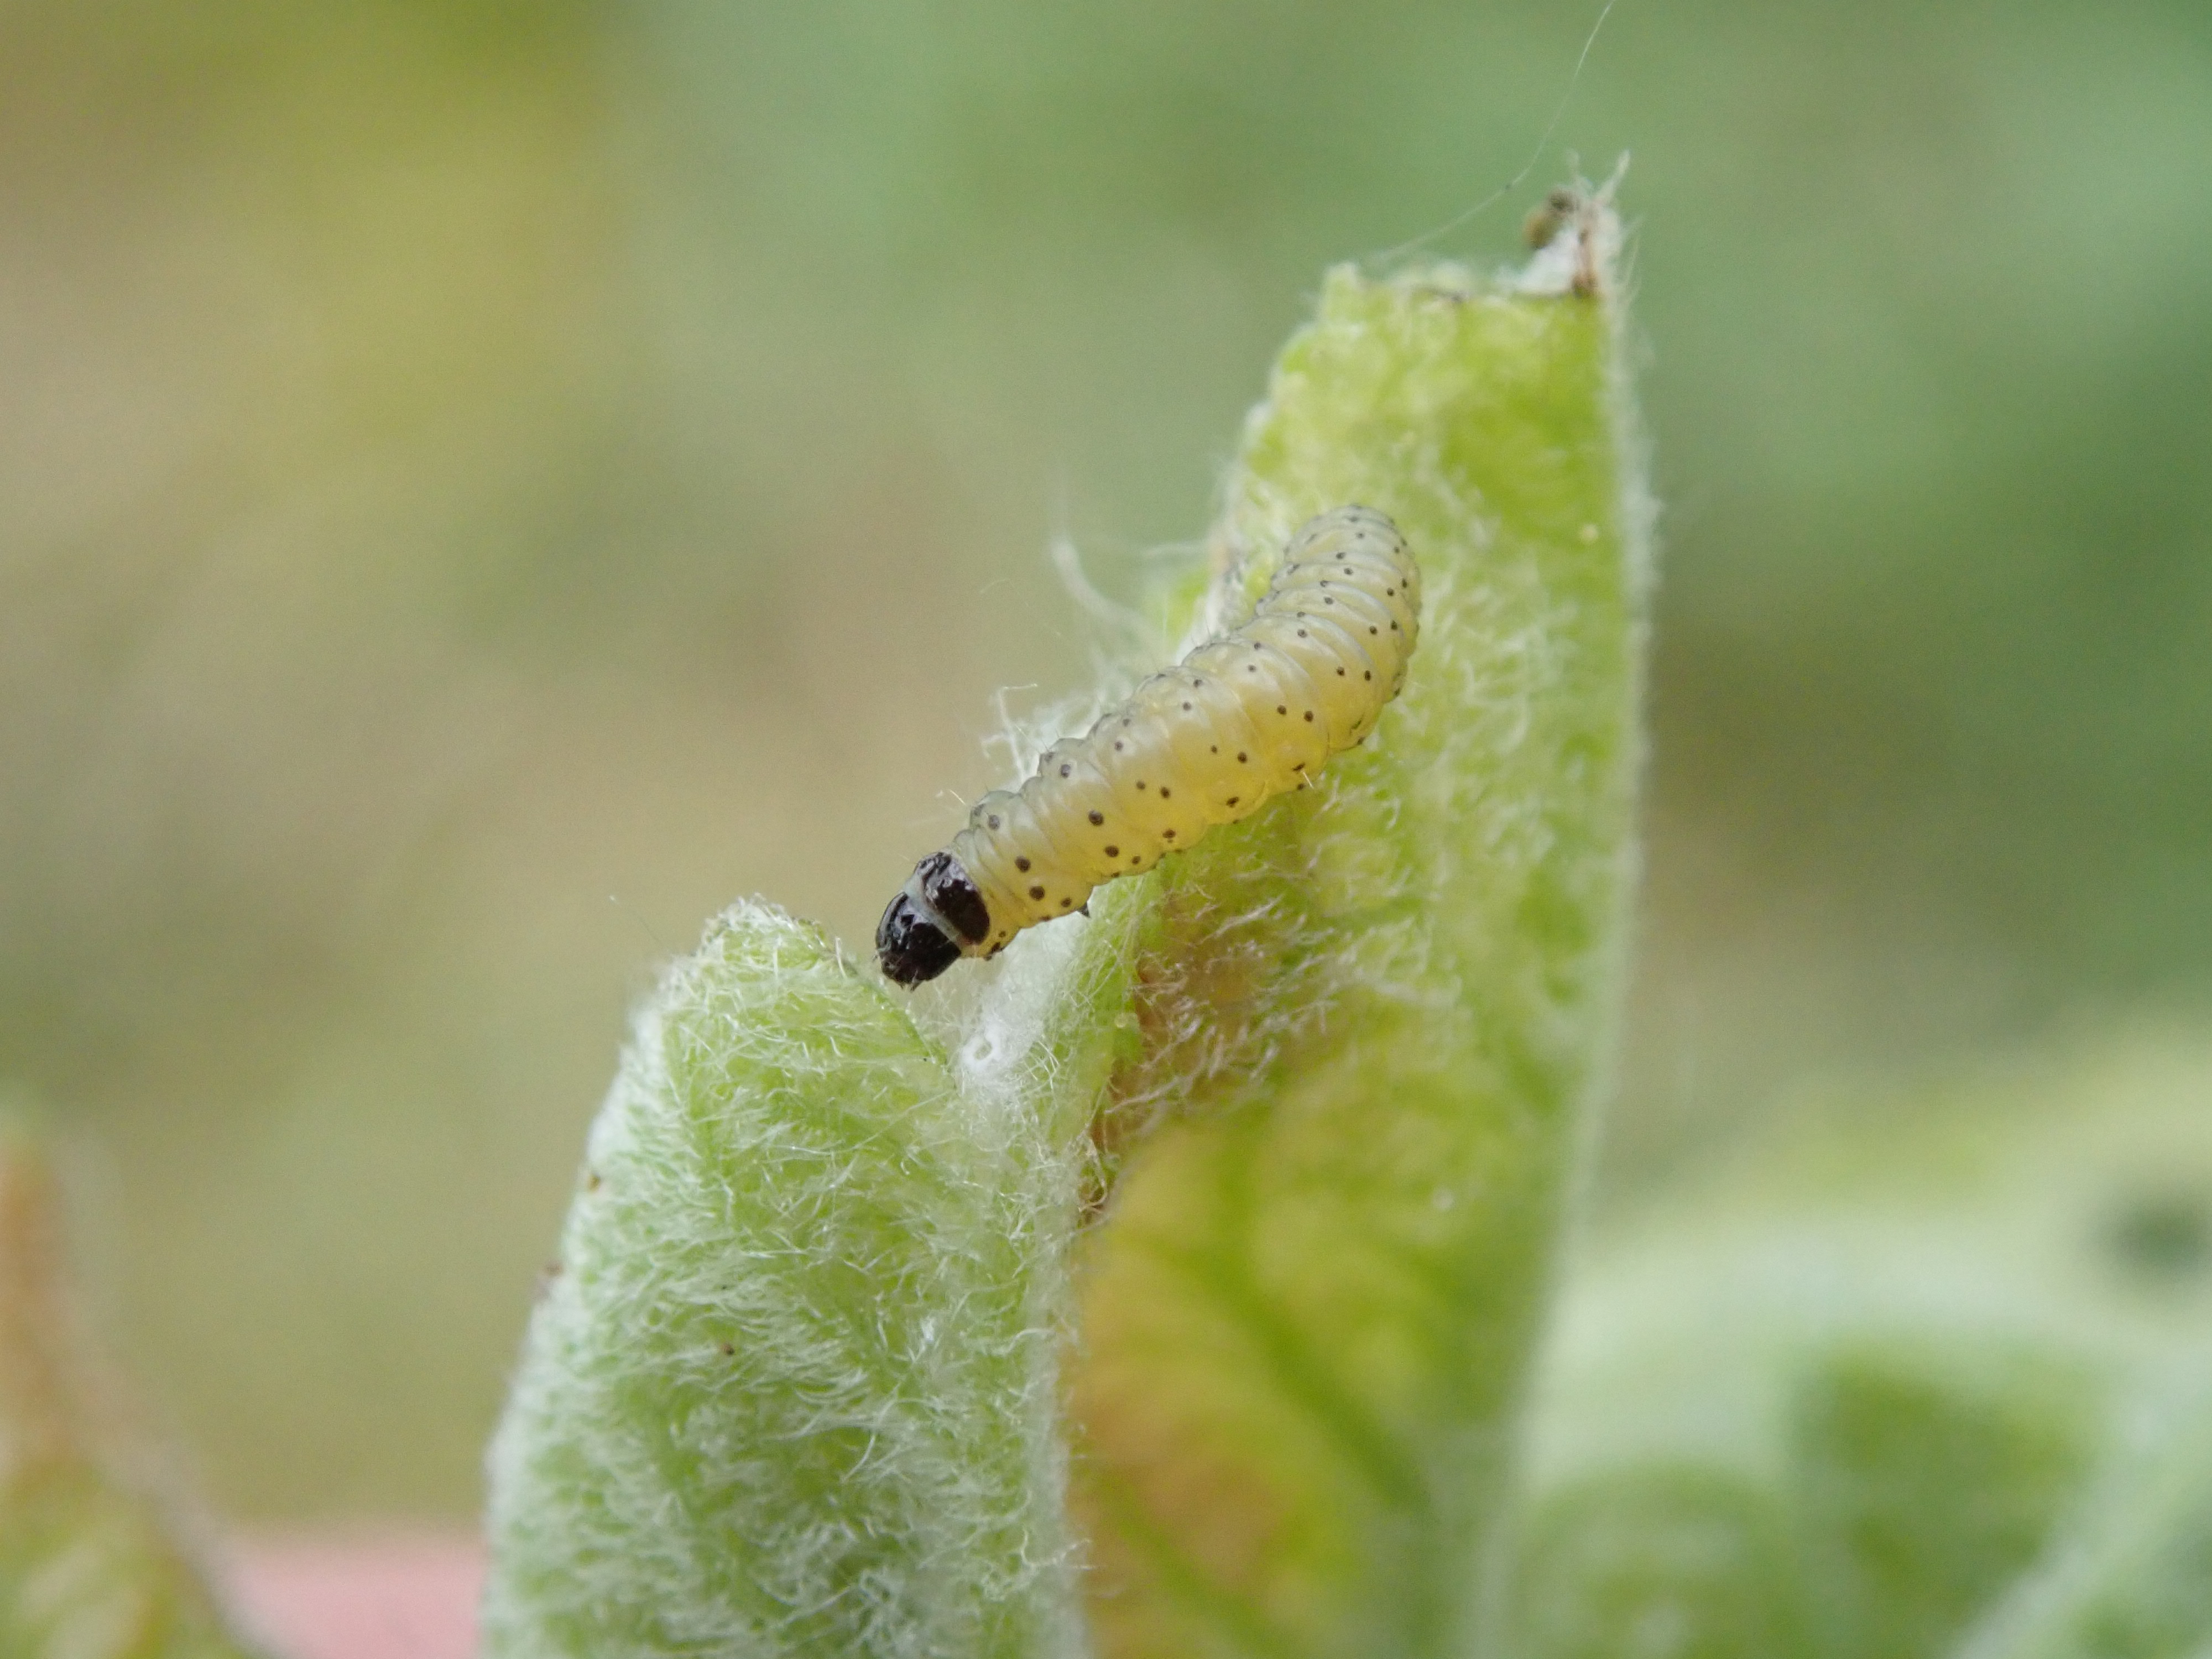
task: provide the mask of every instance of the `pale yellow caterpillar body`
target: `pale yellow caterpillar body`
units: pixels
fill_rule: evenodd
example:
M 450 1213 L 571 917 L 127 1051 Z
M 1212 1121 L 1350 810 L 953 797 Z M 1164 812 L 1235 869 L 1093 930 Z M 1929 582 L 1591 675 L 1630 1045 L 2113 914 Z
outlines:
M 1054 743 L 1019 790 L 985 795 L 947 848 L 925 858 L 885 911 L 876 938 L 884 973 L 907 986 L 937 977 L 962 956 L 991 957 L 1024 928 L 1082 909 L 1095 887 L 1194 845 L 1211 827 L 1246 818 L 1278 794 L 1303 787 L 1329 757 L 1364 740 L 1403 684 L 1418 632 L 1419 571 L 1401 534 L 1384 514 L 1350 505 L 1316 517 L 1293 536 L 1272 583 L 1247 623 L 1195 647 L 1176 667 L 1152 677 L 1084 734 Z

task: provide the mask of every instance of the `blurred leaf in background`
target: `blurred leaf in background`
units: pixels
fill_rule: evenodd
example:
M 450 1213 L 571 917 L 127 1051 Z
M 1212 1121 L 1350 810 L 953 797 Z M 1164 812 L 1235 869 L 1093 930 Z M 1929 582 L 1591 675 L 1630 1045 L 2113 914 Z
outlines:
M 2212 1048 L 2202 1030 L 2138 1020 L 1904 1088 L 1826 1087 L 1771 1114 L 1696 1174 L 1621 1206 L 1588 1233 L 1559 1310 L 1534 1420 L 1519 1651 L 1534 1655 L 1819 1653 L 1877 1659 L 1944 1654 L 1971 1659 L 2200 1654 L 2212 1629 Z
M 1324 264 L 1441 224 L 1518 170 L 1559 103 L 1596 6 L 979 5 L 27 0 L 0 18 L 0 1067 L 62 1106 L 107 1170 L 87 1200 L 111 1328 L 234 1514 L 472 1511 L 479 1450 L 632 992 L 733 894 L 759 890 L 858 939 L 909 865 L 991 781 L 994 690 L 1029 705 L 1087 681 L 1092 633 L 1042 554 L 1066 531 L 1109 594 L 1137 592 L 1143 549 L 1205 524 L 1231 433 Z M 1646 925 L 1615 1167 L 1659 1168 L 1808 1072 L 1914 1064 L 2037 1031 L 2065 1009 L 2199 1000 L 2212 967 L 2212 15 L 2193 3 L 1798 8 L 1622 2 L 1589 55 L 1555 141 L 1599 170 L 1632 148 L 1648 409 L 1666 501 Z M 1502 253 L 1550 165 L 1445 249 Z

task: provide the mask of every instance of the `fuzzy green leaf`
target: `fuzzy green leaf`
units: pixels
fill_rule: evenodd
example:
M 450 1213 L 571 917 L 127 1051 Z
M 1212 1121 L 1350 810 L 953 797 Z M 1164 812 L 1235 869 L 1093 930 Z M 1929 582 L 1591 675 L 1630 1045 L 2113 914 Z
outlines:
M 1031 1230 L 1066 1202 L 1036 1188 L 1062 1162 L 1038 1147 L 1032 1120 L 979 1113 L 872 970 L 857 966 L 817 930 L 756 904 L 726 914 L 700 951 L 678 966 L 644 1013 L 588 1148 L 587 1165 L 491 1461 L 495 1565 L 484 1621 L 490 1655 L 1042 1655 L 1064 1648 L 1069 1607 L 1050 1395 L 1049 1279 L 1056 1255 Z
M 1346 270 L 1330 276 L 1316 321 L 1291 343 L 1249 429 L 1229 511 L 1230 544 L 1255 555 L 1227 583 L 1249 601 L 1291 530 L 1310 513 L 1351 500 L 1391 514 L 1422 562 L 1425 613 L 1408 685 L 1368 748 L 1332 762 L 1313 791 L 1212 838 L 1162 873 L 1125 924 L 1139 1044 L 1109 1080 L 1106 1139 L 1135 1144 L 1081 1263 L 1080 1350 L 1071 1373 L 1079 1504 L 1094 1547 L 1091 1613 L 1107 1652 L 1416 1656 L 1482 1651 L 1495 1623 L 1517 1425 L 1570 1183 L 1607 1052 L 1628 882 L 1644 552 L 1614 374 L 1617 318 L 1601 293 L 1503 293 L 1453 269 L 1371 283 Z
M 648 1009 L 592 1140 L 590 1168 L 493 1457 L 491 1650 L 495 1656 L 1072 1654 L 1084 1646 L 1062 1519 L 1063 1441 L 1074 1443 L 1091 1638 L 1109 1654 L 1463 1655 L 1498 1625 L 1516 1425 L 1575 1161 L 1607 1052 L 1629 868 L 1644 514 L 1623 447 L 1607 208 L 1593 203 L 1535 282 L 1509 289 L 1447 267 L 1381 283 L 1333 273 L 1316 322 L 1292 341 L 1249 430 L 1200 630 L 1241 621 L 1298 521 L 1351 501 L 1391 513 L 1424 565 L 1422 639 L 1406 690 L 1367 749 L 1331 763 L 1316 787 L 1095 898 L 1091 916 L 1033 929 L 963 988 L 917 1000 L 933 1041 L 877 981 L 798 923 L 742 906 Z M 1073 1311 L 1060 1427 L 1053 1411 L 1054 1357 Z

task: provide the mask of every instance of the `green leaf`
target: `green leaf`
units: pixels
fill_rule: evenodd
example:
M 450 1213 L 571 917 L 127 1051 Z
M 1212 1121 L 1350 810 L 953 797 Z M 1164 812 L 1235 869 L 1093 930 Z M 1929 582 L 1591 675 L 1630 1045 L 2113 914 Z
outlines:
M 1812 1591 L 1829 1652 L 1857 1659 L 1899 1659 L 1941 1654 L 2043 1551 L 2095 1462 L 2102 1401 L 2085 1369 L 2023 1344 L 1922 1339 L 1845 1344 L 1825 1354 L 1801 1381 L 1792 1416 L 1794 1484 Z
M 1065 1648 L 1069 1601 L 1051 1401 L 1050 1250 L 1031 1229 L 1066 1202 L 1036 1188 L 1066 1161 L 1038 1143 L 1034 1121 L 984 1111 L 954 1090 L 948 1067 L 878 977 L 809 926 L 750 903 L 726 913 L 698 953 L 678 965 L 643 1015 L 588 1148 L 587 1164 L 491 1460 L 495 1564 L 484 1620 L 490 1654 L 1035 1655 Z
M 1775 1494 L 1735 1472 L 1686 1463 L 1656 1463 L 1584 1480 L 1547 1498 L 1528 1524 L 1520 1555 L 1516 1605 L 1517 1639 L 1510 1650 L 1526 1659 L 1770 1659 L 1808 1651 L 1812 1623 L 1789 1510 Z
M 1313 788 L 1094 898 L 1091 916 L 1033 929 L 960 988 L 903 1006 L 819 935 L 759 907 L 739 907 L 648 1008 L 592 1140 L 590 1167 L 493 1456 L 491 1652 L 498 1656 L 1112 1654 L 1467 1655 L 1500 1627 L 1518 1420 L 1572 1180 L 1608 1051 L 1629 880 L 1645 516 L 1626 442 L 1610 281 L 1611 210 L 1594 201 L 1519 287 L 1442 266 L 1380 283 L 1337 270 L 1249 424 L 1198 633 L 1243 620 L 1294 527 L 1321 509 L 1360 501 L 1395 517 L 1424 568 L 1423 631 L 1407 688 L 1368 747 L 1331 762 Z M 1085 1634 L 1062 1502 L 1071 1444 Z
M 2103 1481 L 2072 1528 L 2048 1552 L 2045 1570 L 2024 1581 L 1958 1651 L 1961 1659 L 2190 1659 L 2212 1650 L 2212 1389 L 2197 1376 L 2179 1397 L 2144 1413 L 2132 1446 Z
M 1314 511 L 1352 500 L 1391 514 L 1423 564 L 1424 620 L 1407 687 L 1368 748 L 1334 761 L 1313 791 L 1210 839 L 1159 875 L 1132 945 L 1133 1013 L 1144 1040 L 1109 1080 L 1107 1139 L 1129 1118 L 1167 1118 L 1131 1154 L 1081 1262 L 1080 1347 L 1071 1372 L 1078 1498 L 1095 1553 L 1091 1610 L 1108 1653 L 1419 1655 L 1478 1652 L 1495 1626 L 1518 1421 L 1574 1166 L 1604 1071 L 1628 884 L 1644 552 L 1614 378 L 1616 317 L 1599 295 L 1504 294 L 1452 269 L 1371 283 L 1345 269 L 1328 279 L 1316 322 L 1291 343 L 1249 428 L 1228 514 L 1231 543 L 1261 556 L 1231 580 L 1249 596 L 1292 527 Z
M 1522 1565 L 1521 1656 L 1533 1659 L 1604 1652 L 1668 1659 L 1753 1651 L 1816 1659 L 2195 1659 L 2212 1648 L 2212 1419 L 2204 1335 L 2212 1304 L 2212 1043 L 2148 1027 L 2071 1052 L 2033 1053 L 1952 1079 L 1808 1098 L 1611 1217 L 1571 1274 L 1532 1415 L 1533 1517 Z

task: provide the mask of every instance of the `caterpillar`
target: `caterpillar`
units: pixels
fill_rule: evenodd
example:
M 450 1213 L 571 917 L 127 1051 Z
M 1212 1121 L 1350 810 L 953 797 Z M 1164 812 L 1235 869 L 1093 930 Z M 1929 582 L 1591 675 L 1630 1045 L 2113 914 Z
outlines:
M 1364 740 L 1403 684 L 1418 633 L 1419 572 L 1401 534 L 1384 514 L 1349 505 L 1316 516 L 1296 533 L 1250 622 L 1194 648 L 1175 668 L 1151 677 L 1083 735 L 1054 743 L 1019 791 L 986 794 L 947 848 L 926 856 L 885 910 L 876 935 L 881 969 L 894 983 L 910 987 L 937 977 L 960 957 L 995 956 L 1020 930 L 1084 908 L 1094 888 L 1194 844 L 1211 827 L 1246 818 L 1278 794 L 1304 786 L 1326 759 Z

